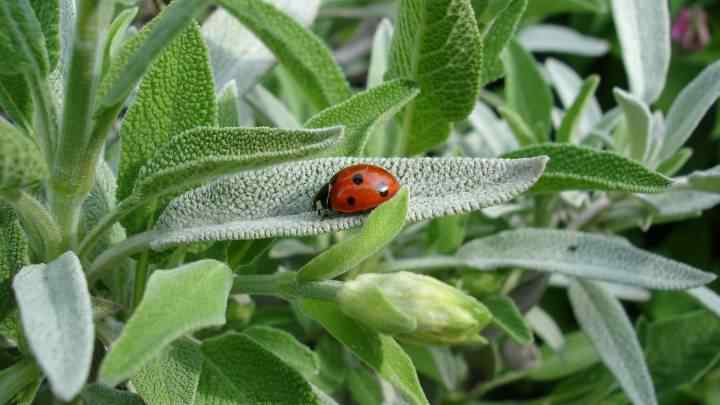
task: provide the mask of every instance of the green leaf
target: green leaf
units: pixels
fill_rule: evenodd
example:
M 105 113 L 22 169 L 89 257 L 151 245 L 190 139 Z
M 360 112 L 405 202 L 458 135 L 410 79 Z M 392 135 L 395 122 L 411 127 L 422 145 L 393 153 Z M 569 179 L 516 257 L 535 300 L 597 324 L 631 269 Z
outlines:
M 12 289 L 12 280 L 19 270 L 23 267 L 29 264 L 29 246 L 22 228 L 20 222 L 11 207 L 0 201 L 0 321 L 4 320 L 12 311 L 15 305 Z
M 625 393 L 636 405 L 650 405 L 657 404 L 656 395 L 643 353 L 633 327 L 620 302 L 601 287 L 591 281 L 576 279 L 572 282 L 568 292 L 576 319 L 591 340 L 601 358 L 610 371 L 614 374 Z
M 482 302 L 489 310 L 492 314 L 494 323 L 504 331 L 516 342 L 523 345 L 531 344 L 533 341 L 533 335 L 521 312 L 510 298 L 501 295 L 498 295 L 481 300 Z
M 346 133 L 342 145 L 332 154 L 342 156 L 357 156 L 363 154 L 369 137 L 374 131 L 382 126 L 404 106 L 418 95 L 419 91 L 412 81 L 399 79 L 391 81 L 357 94 L 346 101 L 331 107 L 315 115 L 305 124 L 305 128 L 320 128 L 343 124 L 346 128 Z
M 482 60 L 481 38 L 470 0 L 401 0 L 396 30 L 391 47 L 390 67 L 386 79 L 405 78 L 416 81 L 422 93 L 406 108 L 404 115 L 404 154 L 415 156 L 446 141 L 453 122 L 465 119 L 473 110 L 480 86 L 480 72 Z
M 545 63 L 545 69 L 558 97 L 566 111 L 569 111 L 580 94 L 583 86 L 583 81 L 572 67 L 558 60 L 552 58 L 548 58 Z M 579 129 L 579 133 L 572 136 L 581 135 L 576 143 L 580 143 L 585 139 L 593 132 L 609 133 L 614 127 L 620 119 L 620 113 L 617 109 L 607 115 L 607 123 L 603 123 L 603 114 L 596 98 L 592 96 L 588 99 L 586 107 L 580 117 Z
M 24 390 L 30 386 L 41 377 L 41 372 L 31 359 L 23 359 L 15 364 L 0 371 L 0 403 L 6 404 L 10 404 L 12 400 Z
M 529 2 L 527 14 L 528 18 L 541 19 L 546 16 L 562 13 L 589 13 L 604 14 L 608 12 L 607 2 L 604 0 L 568 0 L 560 2 L 553 0 L 533 0 Z
M 116 197 L 117 183 L 111 167 L 105 161 L 101 161 L 96 170 L 94 186 L 87 198 L 83 203 L 83 209 L 80 227 L 84 232 L 88 232 L 104 217 L 111 211 L 116 208 Z M 109 232 L 100 240 L 94 253 L 97 255 L 101 253 L 111 245 L 120 242 L 126 238 L 126 234 L 124 228 L 119 224 L 115 223 Z
M 687 293 L 716 315 L 716 316 L 720 317 L 720 296 L 708 287 L 699 287 L 692 289 L 688 290 Z
M 499 79 L 505 74 L 500 57 L 502 52 L 506 47 L 515 33 L 519 25 L 528 4 L 528 0 L 512 0 L 507 2 L 506 8 L 497 15 L 490 26 L 486 30 L 482 38 L 483 48 L 482 67 L 480 75 L 480 85 L 484 86 L 489 83 Z
M 454 252 L 461 246 L 465 239 L 466 227 L 468 220 L 468 216 L 457 215 L 453 216 L 449 216 L 433 220 L 430 225 L 428 234 L 430 249 L 441 254 L 450 254 Z
M 303 127 L 298 120 L 279 99 L 264 87 L 260 85 L 256 85 L 252 90 L 245 94 L 245 98 L 249 104 L 253 107 L 258 114 L 272 125 L 279 128 L 292 129 L 299 129 Z
M 345 273 L 358 265 L 363 261 L 379 252 L 397 236 L 404 226 L 408 208 L 408 192 L 407 188 L 401 188 L 399 192 L 389 201 L 372 211 L 362 228 L 359 232 L 350 236 L 314 258 L 300 269 L 298 278 L 302 282 L 315 281 L 334 278 Z
M 696 190 L 720 193 L 720 165 L 704 171 L 697 171 L 690 174 L 687 179 L 691 187 Z
M 468 372 L 468 367 L 462 355 L 455 355 L 449 347 L 422 345 L 403 343 L 403 348 L 411 358 L 419 373 L 424 375 L 442 384 L 446 389 L 451 391 L 459 388 L 466 377 Z
M 415 369 L 410 359 L 394 339 L 388 336 L 379 334 L 345 316 L 335 304 L 331 302 L 305 299 L 301 303 L 303 311 L 320 323 L 337 339 L 347 347 L 365 363 L 410 398 L 413 404 L 429 404 L 420 385 Z
M 285 363 L 277 356 L 246 335 L 229 333 L 222 336 L 212 338 L 204 341 L 201 347 L 204 358 L 203 369 L 195 401 L 195 405 L 217 404 L 218 398 L 233 398 L 233 402 L 240 403 L 278 405 L 304 405 L 321 404 L 320 400 L 309 383 L 296 371 Z
M 518 33 L 518 41 L 522 44 L 524 48 L 533 53 L 564 53 L 574 55 L 593 57 L 601 57 L 607 53 L 609 49 L 609 43 L 605 40 L 585 35 L 573 29 L 561 25 L 547 24 L 534 24 L 526 27 Z
M 351 90 L 341 70 L 334 60 L 330 51 L 318 37 L 287 15 L 269 3 L 250 0 L 218 0 L 220 4 L 256 35 L 274 54 L 296 81 L 305 90 L 306 95 L 317 109 L 323 109 L 348 99 L 351 95 Z
M 278 357 L 285 363 L 297 371 L 307 379 L 317 376 L 319 372 L 319 361 L 316 354 L 307 347 L 301 343 L 292 335 L 280 329 L 263 326 L 253 326 L 253 327 L 243 330 L 243 334 L 251 339 L 257 344 L 261 346 Z
M 181 338 L 166 347 L 156 356 L 148 361 L 143 368 L 138 371 L 132 379 L 132 383 L 138 393 L 148 404 L 161 405 L 193 404 L 200 378 L 203 360 L 199 345 L 187 338 Z
M 680 148 L 674 155 L 662 162 L 658 165 L 656 171 L 667 176 L 673 176 L 684 167 L 684 166 L 693 155 L 693 150 L 690 148 Z
M 638 249 L 621 239 L 586 233 L 558 230 L 546 230 L 529 228 L 503 232 L 468 243 L 458 252 L 458 256 L 464 260 L 467 267 L 477 270 L 490 270 L 508 267 L 519 267 L 525 269 L 560 273 L 564 275 L 618 283 L 654 289 L 685 289 L 706 284 L 714 280 L 715 276 L 678 262 Z
M 60 57 L 60 0 L 30 0 L 30 3 L 39 22 L 44 36 L 46 50 L 48 55 L 49 69 L 51 72 L 56 67 Z
M 48 176 L 48 170 L 45 160 L 36 143 L 6 121 L 0 118 L 0 194 L 7 192 L 11 192 L 38 182 L 44 179 Z
M 212 260 L 204 260 L 185 265 L 173 270 L 155 271 L 150 277 L 143 299 L 125 326 L 121 335 L 114 343 L 101 364 L 99 379 L 104 384 L 113 386 L 133 376 L 151 359 L 174 340 L 187 333 L 205 327 L 224 324 L 227 300 L 232 283 L 232 273 L 226 265 Z M 182 294 L 182 299 L 178 300 L 178 294 Z
M 520 114 L 513 110 L 502 105 L 498 110 L 500 114 L 512 131 L 518 145 L 523 146 L 529 146 L 537 143 L 537 139 L 536 135 Z
M 407 222 L 416 222 L 448 215 L 460 214 L 508 201 L 528 189 L 542 173 L 546 160 L 542 158 L 509 161 L 465 158 L 408 159 L 398 158 L 381 159 L 375 158 L 328 158 L 288 163 L 270 168 L 244 172 L 217 181 L 187 193 L 174 200 L 163 213 L 156 227 L 158 233 L 150 244 L 155 249 L 202 240 L 262 239 L 278 236 L 300 236 L 339 231 L 359 226 L 364 222 L 366 215 L 336 216 L 322 219 L 315 210 L 312 201 L 318 190 L 342 168 L 361 162 L 384 167 L 394 174 L 402 186 L 407 187 L 412 197 L 408 209 Z
M 652 126 L 652 117 L 648 106 L 642 100 L 631 94 L 627 93 L 620 89 L 614 88 L 614 95 L 617 102 L 623 111 L 626 128 L 626 136 L 630 139 L 623 139 L 619 142 L 616 142 L 616 149 L 620 150 L 627 149 L 628 151 L 627 155 L 632 159 L 639 162 L 644 161 L 648 156 Z
M 656 193 L 666 190 L 671 184 L 672 180 L 656 172 L 651 171 L 639 163 L 627 159 L 611 152 L 602 151 L 568 144 L 545 144 L 530 147 L 509 153 L 504 158 L 513 158 L 537 156 L 548 156 L 550 160 L 542 177 L 531 191 L 546 193 L 570 190 L 623 191 L 627 192 Z
M 699 124 L 702 118 L 720 97 L 720 60 L 704 69 L 702 73 L 683 89 L 673 103 L 667 116 L 665 132 L 663 137 L 664 141 L 659 156 L 660 161 L 668 159 L 674 155 L 686 142 Z
M 203 126 L 214 126 L 217 122 L 217 110 L 212 73 L 207 60 L 208 56 L 202 37 L 196 24 L 192 24 L 169 45 L 152 65 L 142 81 L 135 103 L 131 106 L 123 122 L 120 134 L 122 141 L 122 154 L 120 162 L 118 180 L 118 197 L 121 201 L 131 194 L 143 165 L 174 137 L 187 130 Z
M 596 75 L 592 75 L 585 80 L 582 85 L 577 96 L 570 107 L 566 112 L 557 133 L 557 142 L 562 143 L 579 143 L 580 135 L 584 135 L 579 132 L 581 122 L 586 112 L 590 105 L 599 84 L 600 78 Z
M 83 270 L 79 260 L 74 253 L 68 252 L 49 264 L 39 264 L 26 266 L 18 273 L 13 282 L 13 287 L 18 304 L 24 333 L 36 360 L 49 380 L 54 395 L 68 402 L 79 393 L 86 381 L 90 371 L 94 342 L 94 328 L 90 295 Z
M 218 109 L 218 126 L 225 128 L 230 127 L 253 126 L 251 113 L 243 116 L 242 106 L 245 102 L 240 97 L 238 93 L 236 82 L 234 80 L 229 82 L 220 92 L 217 99 Z M 250 121 L 250 125 L 244 125 L 246 121 Z
M 688 190 L 672 190 L 667 192 L 651 195 L 637 195 L 642 201 L 650 205 L 654 212 L 653 223 L 658 223 L 669 222 L 694 217 L 700 216 L 703 211 L 711 208 L 720 203 L 720 194 L 716 193 L 704 192 Z
M 36 16 L 29 0 L 17 0 L 13 1 L 3 1 L 0 5 L 0 73 L 13 73 L 30 74 L 39 80 L 48 76 L 50 70 L 47 50 L 41 25 Z
M 653 379 L 660 392 L 666 392 L 682 386 L 695 384 L 720 361 L 720 354 L 716 349 L 720 343 L 720 320 L 707 311 L 697 311 L 679 316 L 650 323 L 647 330 L 646 353 L 648 365 L 652 373 Z
M 392 23 L 388 19 L 384 19 L 379 23 L 373 38 L 373 43 L 368 70 L 367 85 L 367 89 L 379 86 L 384 82 L 384 76 L 387 72 L 389 65 L 391 43 L 394 31 Z M 364 155 L 371 156 L 380 156 L 387 155 L 387 153 L 392 146 L 389 138 L 388 125 L 376 127 L 371 134 L 370 134 Z
M 535 135 L 535 138 L 543 142 L 549 140 L 550 130 L 552 126 L 551 117 L 552 105 L 552 95 L 548 85 L 541 73 L 539 67 L 532 55 L 525 50 L 517 41 L 511 41 L 508 46 L 508 50 L 503 56 L 503 61 L 507 75 L 505 92 L 508 105 L 511 109 L 518 113 L 528 125 Z
M 29 133 L 32 127 L 33 116 L 34 108 L 31 89 L 25 77 L 21 74 L 0 74 L 0 108 L 20 127 L 24 130 Z
M 103 75 L 107 73 L 107 70 L 111 67 L 113 60 L 121 49 L 127 38 L 128 30 L 138 13 L 139 9 L 138 7 L 135 7 L 126 9 L 119 13 L 112 22 L 107 37 L 103 59 Z
M 649 104 L 655 101 L 660 95 L 664 89 L 670 62 L 671 51 L 670 36 L 670 16 L 667 2 L 652 5 L 643 0 L 636 0 L 618 1 L 611 1 L 614 22 L 622 50 L 622 56 L 632 94 Z
M 88 404 L 119 405 L 144 405 L 145 403 L 139 396 L 130 392 L 126 391 L 117 390 L 97 384 L 93 384 L 86 387 L 81 394 L 81 398 Z
M 384 382 L 378 377 L 376 373 L 365 367 L 356 367 L 349 370 L 348 380 L 347 384 L 352 400 L 359 405 L 387 405 L 385 394 L 382 384 Z
M 585 370 L 599 362 L 599 357 L 590 340 L 583 332 L 575 332 L 565 335 L 565 343 L 559 350 L 555 351 L 548 346 L 544 346 L 541 350 L 542 356 L 542 360 L 537 367 L 530 370 L 527 375 L 529 379 L 537 381 L 549 381 L 558 380 L 570 376 L 579 372 Z

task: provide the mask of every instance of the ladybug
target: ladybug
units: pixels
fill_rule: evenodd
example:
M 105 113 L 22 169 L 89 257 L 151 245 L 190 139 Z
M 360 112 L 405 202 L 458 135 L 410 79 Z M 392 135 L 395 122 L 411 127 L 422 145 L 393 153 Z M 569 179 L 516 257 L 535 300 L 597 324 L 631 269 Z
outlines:
M 366 164 L 357 164 L 345 168 L 336 173 L 328 183 L 324 185 L 316 195 L 313 202 L 314 207 L 323 218 L 330 212 L 345 214 L 365 213 L 370 211 L 391 198 L 396 194 L 400 187 L 398 180 L 388 171 L 382 167 Z

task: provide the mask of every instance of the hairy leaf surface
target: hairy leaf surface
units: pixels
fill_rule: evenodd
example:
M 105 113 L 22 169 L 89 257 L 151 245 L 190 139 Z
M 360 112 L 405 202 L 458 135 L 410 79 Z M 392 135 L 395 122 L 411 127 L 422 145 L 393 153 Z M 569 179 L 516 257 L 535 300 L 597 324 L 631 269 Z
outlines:
M 147 362 L 143 368 L 138 371 L 132 379 L 132 383 L 140 396 L 148 403 L 155 405 L 192 405 L 194 400 L 199 382 L 203 361 L 201 352 L 198 344 L 186 338 L 180 338 L 165 348 L 156 356 Z
M 524 14 L 528 4 L 528 0 L 512 0 L 507 2 L 506 7 L 495 17 L 490 26 L 486 28 L 483 37 L 483 51 L 482 66 L 480 78 L 480 85 L 482 86 L 501 78 L 504 74 L 503 64 L 500 59 L 501 52 L 505 49 L 515 33 Z
M 29 72 L 38 79 L 46 77 L 50 72 L 48 53 L 41 25 L 36 16 L 29 0 L 14 0 L 0 2 L 0 73 L 18 73 L 25 74 Z
M 48 174 L 48 169 L 45 160 L 36 143 L 6 121 L 0 118 L 0 193 L 13 191 L 38 182 L 46 178 Z

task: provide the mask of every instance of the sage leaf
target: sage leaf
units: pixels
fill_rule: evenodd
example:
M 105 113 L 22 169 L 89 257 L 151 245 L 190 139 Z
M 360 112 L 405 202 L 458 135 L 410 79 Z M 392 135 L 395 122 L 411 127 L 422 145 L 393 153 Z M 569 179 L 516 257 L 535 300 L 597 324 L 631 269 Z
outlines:
M 391 200 L 383 204 L 372 212 L 359 232 L 350 236 L 311 260 L 300 269 L 298 277 L 299 281 L 303 282 L 334 278 L 345 273 L 380 251 L 387 245 L 401 232 L 407 216 L 408 204 L 408 192 L 407 188 L 402 188 Z
M 142 166 L 172 138 L 189 129 L 204 126 L 214 126 L 217 122 L 217 109 L 212 73 L 207 60 L 207 52 L 202 37 L 196 24 L 192 24 L 169 45 L 152 65 L 142 81 L 136 101 L 130 108 L 121 128 L 122 150 L 118 178 L 118 196 L 120 200 L 127 198 L 132 192 Z
M 30 0 L 31 6 L 43 32 L 43 37 L 48 58 L 48 66 L 50 72 L 58 65 L 60 57 L 60 0 Z
M 626 128 L 626 135 L 629 139 L 622 140 L 625 142 L 616 142 L 616 148 L 622 150 L 626 145 L 628 150 L 628 156 L 635 161 L 641 162 L 645 160 L 648 155 L 651 140 L 652 118 L 649 108 L 642 100 L 628 93 L 616 88 L 614 92 L 615 99 L 623 111 Z
M 553 350 L 546 346 L 541 349 L 542 359 L 539 366 L 529 371 L 528 376 L 529 379 L 539 381 L 549 381 L 558 380 L 586 369 L 599 362 L 598 354 L 587 335 L 581 332 L 575 332 L 565 335 L 565 344 L 558 350 Z
M 572 282 L 568 292 L 576 319 L 587 334 L 595 347 L 600 357 L 608 368 L 615 376 L 626 394 L 635 405 L 650 405 L 657 404 L 655 390 L 645 360 L 643 351 L 630 321 L 619 301 L 593 282 L 577 279 Z
M 662 193 L 651 195 L 637 195 L 637 197 L 650 206 L 654 211 L 653 223 L 659 223 L 675 221 L 693 217 L 700 216 L 702 212 L 715 206 L 720 203 L 720 194 L 716 193 L 704 192 L 688 190 L 672 190 Z
M 581 93 L 583 86 L 583 82 L 579 75 L 568 65 L 556 59 L 550 58 L 545 62 L 545 67 L 549 77 L 556 92 L 566 110 L 570 110 Z M 587 102 L 588 103 L 580 119 L 579 130 L 580 134 L 585 136 L 591 132 L 595 127 L 600 125 L 603 115 L 599 103 L 595 97 L 591 96 Z M 614 118 L 611 122 L 614 128 Z M 608 132 L 613 128 L 605 130 Z M 619 113 L 616 119 L 619 120 Z M 581 136 L 578 140 L 582 140 Z
M 524 48 L 531 52 L 541 52 L 564 53 L 574 55 L 593 57 L 599 57 L 605 55 L 609 49 L 609 45 L 607 41 L 584 35 L 570 28 L 558 25 L 548 24 L 537 24 L 526 27 L 518 33 L 518 40 Z
M 482 67 L 480 75 L 480 85 L 482 86 L 501 78 L 504 74 L 503 65 L 500 59 L 501 52 L 504 50 L 514 35 L 526 10 L 528 4 L 528 0 L 510 0 L 505 3 L 505 8 L 498 13 L 492 21 L 491 25 L 486 28 L 482 41 Z
M 697 127 L 701 119 L 714 104 L 720 96 L 720 60 L 709 66 L 689 84 L 680 93 L 673 103 L 667 115 L 665 133 L 663 137 L 664 141 L 659 154 L 659 160 L 662 161 L 670 158 L 682 147 Z
M 460 249 L 458 256 L 466 261 L 466 266 L 478 270 L 491 270 L 499 268 L 512 267 L 549 272 L 556 272 L 564 275 L 611 282 L 653 289 L 685 289 L 705 285 L 716 278 L 713 274 L 704 272 L 684 264 L 638 249 L 621 239 L 586 233 L 558 230 L 545 230 L 528 228 L 502 232 L 498 234 L 470 242 Z
M 265 72 L 269 70 L 275 62 L 275 57 L 252 32 L 246 28 L 231 14 L 227 10 L 220 8 L 204 21 L 202 31 L 208 47 L 217 89 L 221 89 L 234 79 L 236 83 L 238 94 L 243 95 L 253 87 Z M 315 18 L 320 4 L 319 0 L 307 0 L 300 3 L 292 0 L 271 0 L 267 2 L 295 19 L 304 26 L 308 26 Z
M 669 7 L 667 3 L 652 4 L 642 0 L 611 0 L 611 4 L 615 26 L 622 50 L 622 56 L 632 93 L 647 103 L 652 103 L 659 97 L 665 86 L 671 56 Z
M 202 343 L 201 348 L 204 360 L 200 382 L 194 404 L 201 405 L 217 404 L 218 398 L 233 398 L 233 402 L 275 405 L 306 405 L 321 404 L 320 400 L 310 384 L 296 371 L 285 363 L 277 356 L 248 336 L 235 333 L 229 333 L 224 335 L 208 339 Z
M 189 332 L 205 327 L 224 324 L 227 300 L 232 283 L 232 273 L 225 264 L 212 260 L 204 260 L 185 265 L 173 270 L 155 271 L 150 277 L 142 301 L 126 324 L 120 337 L 114 342 L 100 367 L 99 380 L 106 385 L 113 386 L 133 376 L 151 359 L 174 340 Z M 182 294 L 183 299 L 177 300 L 178 294 Z
M 696 190 L 701 191 L 720 193 L 720 166 L 716 166 L 712 168 L 704 171 L 697 171 L 690 174 L 687 179 L 691 187 Z
M 640 163 L 632 161 L 614 153 L 568 144 L 545 144 L 530 147 L 506 154 L 504 158 L 516 158 L 538 156 L 549 156 L 550 160 L 542 177 L 531 190 L 542 193 L 577 190 L 618 191 L 648 193 L 657 193 L 665 190 L 671 185 L 672 180 L 658 173 L 648 169 Z
M 155 405 L 184 405 L 194 404 L 194 400 L 199 383 L 203 360 L 199 345 L 187 338 L 180 338 L 166 347 L 157 355 L 146 363 L 132 378 L 132 383 L 139 395 L 148 403 Z
M 289 129 L 299 129 L 303 127 L 298 120 L 279 99 L 262 85 L 258 85 L 250 91 L 245 94 L 245 98 L 250 105 L 255 109 L 255 112 L 275 127 Z
M 39 365 L 49 380 L 51 389 L 55 395 L 65 401 L 69 401 L 78 394 L 87 380 L 90 370 L 94 344 L 94 328 L 90 295 L 83 270 L 79 260 L 74 253 L 68 252 L 48 264 L 39 264 L 26 266 L 14 277 L 13 287 L 20 311 L 24 334 Z
M 12 119 L 18 126 L 29 134 L 32 126 L 34 108 L 32 96 L 32 90 L 24 76 L 20 74 L 4 74 L 0 73 L 0 107 L 8 117 Z
M 402 186 L 407 187 L 410 195 L 407 222 L 415 222 L 447 215 L 466 213 L 481 208 L 506 202 L 529 188 L 543 171 L 546 159 L 541 157 L 532 159 L 506 160 L 490 160 L 466 158 L 391 158 L 387 159 L 333 158 L 310 160 L 279 165 L 271 168 L 245 172 L 221 179 L 180 196 L 170 204 L 160 218 L 156 227 L 158 234 L 152 243 L 152 248 L 161 249 L 169 246 L 203 240 L 259 239 L 280 236 L 312 235 L 343 230 L 362 225 L 365 215 L 337 216 L 323 219 L 315 212 L 312 202 L 316 193 L 339 170 L 352 164 L 365 163 L 382 166 L 394 174 Z
M 305 92 L 313 105 L 320 110 L 344 101 L 351 96 L 351 90 L 341 70 L 334 60 L 329 50 L 318 37 L 271 4 L 252 0 L 218 0 L 220 4 L 258 37 L 274 54 Z
M 22 394 L 23 390 L 28 389 L 35 381 L 40 379 L 41 373 L 35 364 L 31 359 L 23 359 L 11 366 L 0 371 L 0 402 L 6 404 L 10 404 L 13 399 Z
M 560 327 L 550 314 L 549 314 L 538 306 L 534 306 L 525 314 L 525 318 L 532 331 L 550 348 L 554 351 L 559 351 L 566 343 L 566 339 Z
M 48 169 L 43 155 L 35 142 L 5 120 L 0 117 L 0 194 L 12 192 L 22 188 L 36 183 L 48 177 Z
M 324 301 L 306 299 L 301 301 L 301 307 L 304 312 L 317 321 L 332 335 L 347 347 L 365 363 L 411 399 L 413 404 L 424 405 L 429 404 L 420 385 L 416 371 L 410 359 L 400 346 L 392 337 L 379 334 L 360 324 L 343 314 L 335 303 Z
M 36 16 L 29 0 L 17 0 L 15 1 L 3 1 L 0 5 L 0 73 L 10 73 L 31 74 L 39 80 L 48 76 L 50 70 L 48 53 L 41 25 Z
M 463 357 L 453 353 L 450 347 L 422 345 L 403 343 L 402 347 L 411 358 L 418 372 L 440 383 L 448 390 L 454 390 L 459 388 L 467 376 L 468 368 Z
M 482 302 L 489 310 L 492 314 L 493 318 L 493 323 L 501 328 L 511 338 L 516 342 L 522 345 L 532 344 L 533 340 L 533 335 L 528 325 L 525 321 L 520 311 L 510 298 L 501 295 L 498 295 L 481 300 Z
M 528 124 L 519 113 L 505 106 L 501 106 L 498 110 L 503 119 L 512 131 L 517 143 L 521 146 L 527 146 L 535 144 L 538 142 L 538 138 Z
M 369 137 L 376 129 L 382 126 L 405 105 L 418 95 L 419 91 L 411 81 L 398 79 L 391 81 L 357 94 L 346 101 L 331 107 L 315 115 L 305 124 L 305 128 L 319 128 L 337 125 L 343 125 L 347 128 L 342 144 L 335 152 L 336 155 L 343 156 L 362 155 L 365 149 Z
M 106 74 L 111 65 L 113 60 L 122 47 L 128 35 L 128 29 L 138 14 L 139 8 L 137 7 L 132 7 L 124 10 L 117 15 L 112 22 L 108 32 L 103 59 L 103 74 Z
M 600 80 L 598 76 L 594 75 L 589 77 L 583 82 L 575 99 L 566 112 L 557 133 L 556 137 L 557 142 L 575 143 L 576 144 L 580 142 L 580 137 L 585 134 L 580 132 L 582 121 L 591 105 Z
M 232 127 L 242 127 L 240 126 L 250 127 L 254 126 L 252 113 L 249 106 L 240 97 L 237 90 L 237 86 L 234 80 L 229 82 L 219 93 L 217 98 L 218 112 L 218 125 L 223 128 Z M 246 107 L 243 112 L 243 105 Z
M 716 316 L 720 317 L 720 296 L 708 287 L 699 287 L 692 289 L 688 290 L 687 293 L 697 300 L 709 310 L 713 312 Z
M 559 2 L 552 0 L 533 0 L 529 2 L 527 14 L 528 18 L 539 19 L 556 14 L 567 13 L 582 13 L 607 14 L 608 10 L 607 2 L 603 0 L 571 0 L 563 2 Z
M 301 343 L 291 334 L 282 330 L 265 326 L 254 326 L 247 329 L 243 330 L 243 334 L 253 340 L 258 344 L 281 359 L 285 363 L 297 371 L 307 379 L 317 376 L 319 372 L 319 361 L 317 355 L 306 346 Z
M 471 150 L 469 155 L 475 157 L 485 157 L 496 158 L 506 153 L 519 148 L 518 143 L 512 133 L 507 124 L 498 118 L 492 110 L 485 104 L 478 102 L 474 110 L 468 118 L 469 121 L 475 131 L 472 135 L 465 138 L 470 144 Z M 475 137 L 479 138 L 479 145 L 474 145 Z
M 81 398 L 88 404 L 119 405 L 142 405 L 146 403 L 136 394 L 126 391 L 117 390 L 97 384 L 93 384 L 86 387 L 81 394 Z
M 13 310 L 15 303 L 12 288 L 12 281 L 18 271 L 29 263 L 29 246 L 20 222 L 12 208 L 4 203 L 0 201 L 0 321 L 4 320 Z
M 473 110 L 480 86 L 480 72 L 482 60 L 481 38 L 470 0 L 401 0 L 398 19 L 391 47 L 390 67 L 385 79 L 404 78 L 416 81 L 422 93 L 408 105 L 404 113 L 404 152 L 408 155 L 418 154 L 445 142 L 450 133 L 452 123 L 466 118 Z
M 663 174 L 667 176 L 672 176 L 681 170 L 693 155 L 693 150 L 690 148 L 680 148 L 674 155 L 658 164 L 656 171 Z

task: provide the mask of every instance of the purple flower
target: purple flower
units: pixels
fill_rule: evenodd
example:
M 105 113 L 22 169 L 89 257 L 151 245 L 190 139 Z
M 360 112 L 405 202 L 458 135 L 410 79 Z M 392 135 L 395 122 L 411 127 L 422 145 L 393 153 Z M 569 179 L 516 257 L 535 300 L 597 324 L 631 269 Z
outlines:
M 681 10 L 676 19 L 673 25 L 671 34 L 673 41 L 679 44 L 685 49 L 691 51 L 702 51 L 710 41 L 710 34 L 708 26 L 708 19 L 706 11 L 700 7 L 686 7 Z

